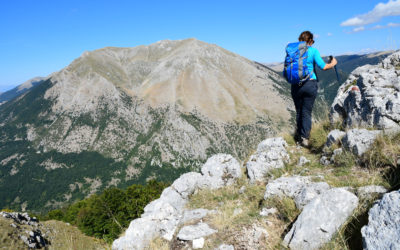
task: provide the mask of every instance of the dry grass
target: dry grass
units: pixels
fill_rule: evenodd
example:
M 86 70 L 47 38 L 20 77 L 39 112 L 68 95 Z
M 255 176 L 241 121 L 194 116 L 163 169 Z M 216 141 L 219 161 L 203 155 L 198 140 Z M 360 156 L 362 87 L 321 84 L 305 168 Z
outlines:
M 43 222 L 43 225 L 49 229 L 50 233 L 48 237 L 51 243 L 48 249 L 61 250 L 76 250 L 80 249 L 84 250 L 111 249 L 111 246 L 107 245 L 104 241 L 84 235 L 79 229 L 73 226 L 67 224 L 63 222 L 51 220 Z
M 158 237 L 158 238 L 153 239 L 150 243 L 148 247 L 145 248 L 145 250 L 169 250 L 170 248 L 170 243 L 167 241 L 163 239 Z

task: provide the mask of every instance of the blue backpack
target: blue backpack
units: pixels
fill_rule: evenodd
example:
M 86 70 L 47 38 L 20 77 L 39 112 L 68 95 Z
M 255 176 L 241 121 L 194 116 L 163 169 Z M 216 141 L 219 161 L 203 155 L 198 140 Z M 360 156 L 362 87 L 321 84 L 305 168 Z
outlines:
M 291 43 L 287 45 L 286 50 L 286 55 L 284 65 L 284 69 L 283 74 L 287 81 L 292 84 L 300 84 L 308 80 L 311 76 L 312 72 L 310 72 L 306 64 L 308 55 L 308 47 L 305 42 L 297 42 L 295 43 Z

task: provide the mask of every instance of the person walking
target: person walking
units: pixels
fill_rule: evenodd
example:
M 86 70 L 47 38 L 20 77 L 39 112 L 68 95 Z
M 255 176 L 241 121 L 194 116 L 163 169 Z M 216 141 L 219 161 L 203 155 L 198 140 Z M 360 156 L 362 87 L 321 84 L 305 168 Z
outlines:
M 323 70 L 327 70 L 332 68 L 337 64 L 337 60 L 333 57 L 330 63 L 325 63 L 321 57 L 319 52 L 316 48 L 310 47 L 314 44 L 313 35 L 310 31 L 305 31 L 300 34 L 298 43 L 290 43 L 286 48 L 287 53 L 284 64 L 284 71 L 283 73 L 287 80 L 287 81 L 291 83 L 291 93 L 294 103 L 296 111 L 296 125 L 295 140 L 305 147 L 308 147 L 309 143 L 309 139 L 312 123 L 312 110 L 318 91 L 317 77 L 314 71 L 316 65 Z

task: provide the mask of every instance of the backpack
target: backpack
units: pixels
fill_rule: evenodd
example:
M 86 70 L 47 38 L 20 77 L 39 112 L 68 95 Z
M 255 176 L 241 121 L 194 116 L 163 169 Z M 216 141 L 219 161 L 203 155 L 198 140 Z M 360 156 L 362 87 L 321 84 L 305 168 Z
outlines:
M 286 55 L 284 65 L 284 69 L 283 74 L 287 81 L 292 84 L 300 84 L 308 80 L 311 76 L 312 72 L 310 72 L 306 64 L 308 55 L 308 45 L 304 42 L 297 42 L 295 43 L 291 43 L 287 45 L 286 50 Z

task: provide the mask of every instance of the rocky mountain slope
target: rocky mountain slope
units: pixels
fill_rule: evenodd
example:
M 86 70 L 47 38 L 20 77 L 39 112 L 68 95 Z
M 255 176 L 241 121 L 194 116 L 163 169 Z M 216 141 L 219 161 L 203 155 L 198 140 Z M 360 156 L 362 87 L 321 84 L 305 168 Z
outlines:
M 0 106 L 0 207 L 7 207 L 19 210 L 43 211 L 83 198 L 110 186 L 125 187 L 134 183 L 142 183 L 151 178 L 170 181 L 187 171 L 198 169 L 210 155 L 220 152 L 227 152 L 239 158 L 246 157 L 259 140 L 289 127 L 293 108 L 284 87 L 286 83 L 279 75 L 265 67 L 219 47 L 193 39 L 179 41 L 161 41 L 151 45 L 132 48 L 107 48 L 85 53 L 64 69 L 53 74 L 46 80 L 22 95 Z

